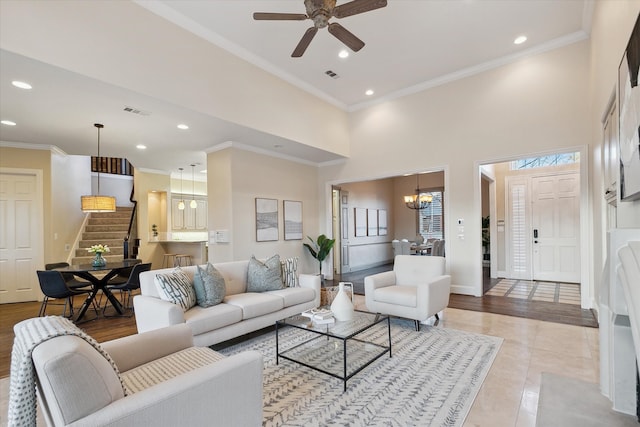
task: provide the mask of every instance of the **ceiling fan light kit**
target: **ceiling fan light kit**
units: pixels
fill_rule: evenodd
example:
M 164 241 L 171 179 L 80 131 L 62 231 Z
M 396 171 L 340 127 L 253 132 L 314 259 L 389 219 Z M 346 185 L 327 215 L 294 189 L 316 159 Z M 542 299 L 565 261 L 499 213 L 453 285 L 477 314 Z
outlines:
M 357 52 L 363 48 L 365 43 L 356 36 L 341 25 L 335 22 L 329 23 L 329 20 L 334 17 L 339 19 L 381 8 L 387 6 L 387 0 L 354 0 L 336 7 L 336 0 L 304 0 L 304 2 L 307 14 L 287 13 L 271 13 L 257 12 L 253 14 L 254 20 L 304 20 L 309 19 L 313 21 L 314 26 L 307 29 L 305 33 L 291 55 L 293 57 L 301 57 L 304 53 L 320 28 L 328 27 L 329 32 L 353 51 Z

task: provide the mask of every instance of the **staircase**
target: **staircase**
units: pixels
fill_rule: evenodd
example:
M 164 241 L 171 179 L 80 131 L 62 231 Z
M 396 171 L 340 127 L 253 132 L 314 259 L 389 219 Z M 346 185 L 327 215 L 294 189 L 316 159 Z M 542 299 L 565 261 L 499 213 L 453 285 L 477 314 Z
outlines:
M 116 212 L 104 213 L 91 213 L 86 225 L 78 248 L 72 261 L 73 265 L 90 263 L 95 256 L 86 250 L 93 245 L 101 244 L 108 245 L 111 251 L 103 256 L 108 262 L 123 261 L 123 241 L 127 234 L 133 207 L 117 207 Z

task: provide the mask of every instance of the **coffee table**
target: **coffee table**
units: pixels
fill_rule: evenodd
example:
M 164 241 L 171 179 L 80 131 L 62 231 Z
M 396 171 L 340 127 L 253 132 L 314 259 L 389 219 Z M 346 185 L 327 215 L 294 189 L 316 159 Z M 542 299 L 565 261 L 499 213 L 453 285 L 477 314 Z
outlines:
M 299 315 L 286 318 L 276 322 L 276 365 L 282 358 L 343 380 L 344 392 L 347 388 L 347 381 L 370 364 L 388 352 L 391 358 L 391 333 L 389 316 L 359 311 L 355 311 L 353 319 L 348 321 L 337 321 L 332 324 L 314 324 L 309 318 Z M 292 327 L 305 336 L 295 335 L 296 344 L 290 345 L 284 350 L 280 352 L 280 330 L 287 326 Z M 375 326 L 386 321 L 387 330 L 374 331 Z

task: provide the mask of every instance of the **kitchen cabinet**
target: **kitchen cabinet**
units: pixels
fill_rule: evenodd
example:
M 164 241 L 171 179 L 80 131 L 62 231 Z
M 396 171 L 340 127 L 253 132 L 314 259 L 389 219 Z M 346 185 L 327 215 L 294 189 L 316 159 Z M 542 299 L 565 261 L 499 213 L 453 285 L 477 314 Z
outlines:
M 182 210 L 178 209 L 178 205 L 182 198 L 174 197 L 171 204 L 172 228 L 174 230 L 206 230 L 208 226 L 207 200 L 196 197 L 197 207 L 191 209 L 190 204 L 192 198 L 184 198 L 185 208 Z

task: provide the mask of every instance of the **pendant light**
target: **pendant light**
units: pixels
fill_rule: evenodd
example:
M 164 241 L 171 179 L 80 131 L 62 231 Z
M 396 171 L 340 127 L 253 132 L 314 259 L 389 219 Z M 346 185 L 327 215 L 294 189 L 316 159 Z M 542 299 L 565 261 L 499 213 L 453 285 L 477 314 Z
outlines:
M 192 172 L 192 199 L 190 203 L 190 207 L 193 209 L 196 209 L 197 207 L 197 203 L 195 199 L 194 182 L 194 170 L 195 164 L 191 164 Z
M 433 194 L 420 193 L 419 178 L 419 174 L 416 174 L 417 187 L 414 195 L 404 196 L 404 200 L 405 204 L 408 208 L 416 210 L 420 210 L 428 208 L 431 203 L 433 199 Z
M 97 170 L 97 195 L 81 196 L 81 207 L 82 211 L 87 213 L 92 212 L 116 212 L 116 199 L 112 196 L 104 196 L 100 195 L 100 168 L 100 130 L 105 126 L 101 124 L 97 123 L 93 126 L 97 128 L 97 142 L 98 146 L 96 170 Z
M 179 203 L 178 204 L 178 209 L 180 210 L 184 210 L 185 208 L 185 204 L 183 198 L 183 168 L 179 168 L 180 172 L 181 193 L 181 199 Z

